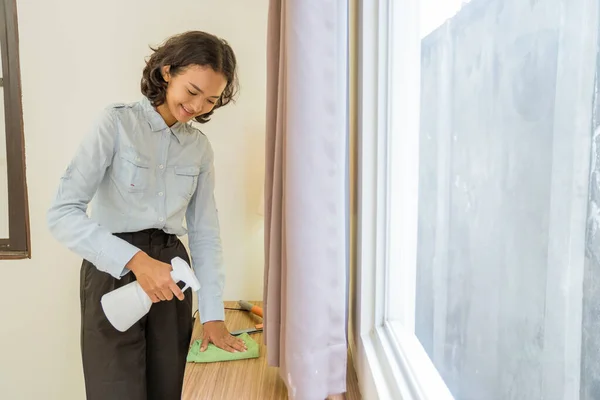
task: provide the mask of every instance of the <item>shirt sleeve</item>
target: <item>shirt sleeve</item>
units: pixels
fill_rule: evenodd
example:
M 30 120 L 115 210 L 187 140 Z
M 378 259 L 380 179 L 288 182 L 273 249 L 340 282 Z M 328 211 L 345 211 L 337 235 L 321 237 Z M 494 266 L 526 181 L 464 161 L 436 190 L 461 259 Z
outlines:
M 99 117 L 84 139 L 60 180 L 57 192 L 53 202 L 47 213 L 47 222 L 50 231 L 55 238 L 69 249 L 95 265 L 99 270 L 108 273 L 114 277 L 119 279 L 128 272 L 125 266 L 129 261 L 140 249 L 115 236 L 108 230 L 89 218 L 86 212 L 89 203 L 95 194 L 113 158 L 117 133 L 115 118 L 113 109 L 107 108 Z
M 224 320 L 224 306 L 222 298 L 224 278 L 222 255 L 222 248 L 219 223 L 214 193 L 215 184 L 214 155 L 212 148 L 208 142 L 200 173 L 196 190 L 190 201 L 186 214 L 186 219 L 188 230 L 188 241 L 192 259 L 192 264 L 201 286 L 198 292 L 198 306 L 201 323 Z

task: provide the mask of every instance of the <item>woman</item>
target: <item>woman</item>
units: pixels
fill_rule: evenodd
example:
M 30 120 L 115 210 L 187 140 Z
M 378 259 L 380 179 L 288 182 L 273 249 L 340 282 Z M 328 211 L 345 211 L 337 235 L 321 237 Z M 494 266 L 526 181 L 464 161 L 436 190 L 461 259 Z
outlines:
M 214 195 L 213 151 L 206 137 L 188 122 L 207 123 L 212 112 L 232 101 L 237 89 L 236 59 L 231 47 L 223 40 L 207 33 L 194 31 L 175 36 L 156 49 L 146 63 L 141 82 L 142 99 L 138 103 L 109 105 L 100 115 L 62 176 L 54 203 L 48 213 L 49 228 L 56 239 L 84 259 L 81 270 L 81 344 L 87 399 L 180 399 L 186 359 L 192 332 L 192 291 L 183 292 L 170 276 L 171 260 L 178 256 L 189 262 L 189 257 L 178 237 L 187 232 L 194 270 L 202 286 L 198 293 L 198 307 L 204 333 L 202 351 L 211 343 L 228 351 L 245 351 L 244 342 L 230 335 L 225 326 L 222 297 L 223 279 L 220 234 Z M 100 300 L 103 295 L 136 279 L 154 303 L 149 313 L 126 332 L 119 332 L 110 325 L 101 308 Z M 90 218 L 86 214 L 88 203 L 93 199 L 93 212 Z

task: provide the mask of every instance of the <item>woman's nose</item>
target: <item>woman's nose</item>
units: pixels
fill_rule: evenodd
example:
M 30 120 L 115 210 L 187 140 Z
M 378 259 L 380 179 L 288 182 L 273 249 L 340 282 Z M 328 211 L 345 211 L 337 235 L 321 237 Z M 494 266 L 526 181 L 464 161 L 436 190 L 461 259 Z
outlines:
M 198 115 L 203 113 L 204 100 L 203 99 L 200 101 L 196 102 L 193 104 L 194 110 L 194 114 Z

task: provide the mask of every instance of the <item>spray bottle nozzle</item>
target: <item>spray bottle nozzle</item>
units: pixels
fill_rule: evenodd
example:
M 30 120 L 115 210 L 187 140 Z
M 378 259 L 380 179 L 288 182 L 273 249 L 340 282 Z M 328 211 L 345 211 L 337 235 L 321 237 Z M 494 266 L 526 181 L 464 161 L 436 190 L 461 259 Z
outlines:
M 200 288 L 200 284 L 192 269 L 190 267 L 188 263 L 179 257 L 172 258 L 171 264 L 173 269 L 171 273 L 172 278 L 176 283 L 182 280 L 185 284 L 185 286 L 182 290 L 182 292 L 186 292 L 184 291 L 191 287 L 193 291 L 198 291 Z
M 116 329 L 122 332 L 127 330 L 150 310 L 152 302 L 136 280 L 106 294 L 101 298 L 101 304 L 107 318 Z M 190 266 L 182 259 L 177 257 L 172 260 L 172 267 L 171 276 L 175 282 L 183 281 L 186 285 L 184 289 L 191 288 L 195 291 L 200 290 L 200 284 Z

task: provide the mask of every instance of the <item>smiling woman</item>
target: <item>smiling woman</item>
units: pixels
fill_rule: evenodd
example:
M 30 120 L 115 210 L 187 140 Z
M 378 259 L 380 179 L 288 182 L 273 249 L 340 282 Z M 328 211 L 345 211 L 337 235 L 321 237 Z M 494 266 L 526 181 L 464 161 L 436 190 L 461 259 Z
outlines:
M 171 125 L 177 121 L 185 123 L 192 119 L 200 123 L 206 123 L 214 111 L 232 101 L 238 90 L 236 71 L 236 58 L 230 46 L 225 41 L 217 41 L 201 32 L 189 32 L 171 38 L 162 46 L 154 51 L 144 70 L 141 85 L 142 92 L 163 116 L 167 116 Z
M 158 106 L 157 110 L 164 116 L 167 123 L 171 125 L 178 121 L 185 123 L 193 118 L 199 118 L 201 119 L 211 113 L 225 88 L 227 84 L 227 80 L 222 73 L 216 71 L 209 67 L 193 65 L 188 67 L 184 70 L 177 74 L 172 73 L 168 65 L 163 67 L 163 79 L 170 84 L 166 90 L 170 92 L 166 102 Z
M 231 101 L 237 89 L 236 60 L 232 49 L 225 41 L 205 32 L 192 31 L 172 37 L 154 51 L 144 69 L 141 84 L 142 99 L 138 102 L 108 106 L 102 111 L 62 176 L 54 202 L 48 213 L 48 226 L 57 239 L 84 259 L 81 271 L 82 335 L 83 366 L 88 399 L 163 399 L 180 398 L 186 358 L 192 331 L 192 290 L 183 291 L 171 277 L 171 260 L 178 256 L 189 262 L 190 258 L 179 237 L 187 233 L 193 268 L 202 288 L 197 293 L 200 319 L 204 326 L 203 349 L 211 342 L 218 347 L 231 352 L 246 351 L 244 341 L 230 335 L 224 324 L 222 250 L 215 196 L 214 152 L 208 138 L 189 122 L 207 123 L 213 112 Z M 124 333 L 113 328 L 101 309 L 100 300 L 104 294 L 136 280 L 155 305 L 143 319 Z M 87 208 L 93 198 L 93 214 L 88 219 Z

